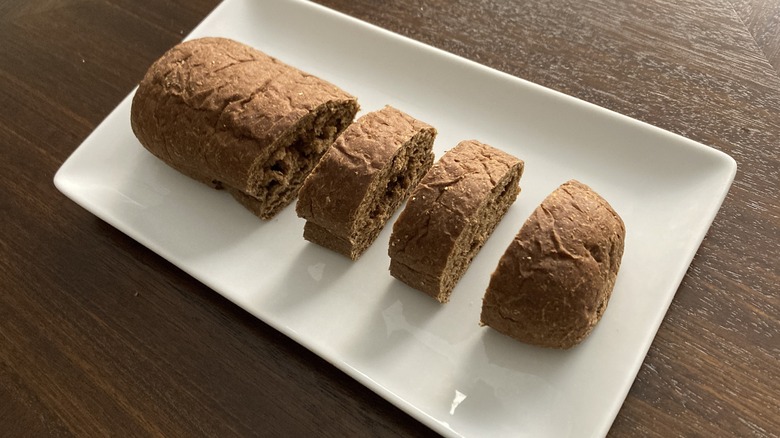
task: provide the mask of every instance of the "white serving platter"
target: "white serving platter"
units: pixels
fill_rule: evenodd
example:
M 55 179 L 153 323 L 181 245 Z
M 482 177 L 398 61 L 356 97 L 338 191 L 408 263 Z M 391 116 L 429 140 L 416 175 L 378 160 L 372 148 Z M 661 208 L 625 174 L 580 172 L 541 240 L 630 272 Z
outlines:
M 391 104 L 439 128 L 434 150 L 438 156 L 461 140 L 475 138 L 521 157 L 527 164 L 520 195 L 454 291 L 450 304 L 441 305 L 389 276 L 387 249 L 390 225 L 357 263 L 303 240 L 303 221 L 297 218 L 292 205 L 270 222 L 259 221 L 224 192 L 213 190 L 174 171 L 145 151 L 130 131 L 130 94 L 64 163 L 53 181 L 65 195 L 221 294 L 317 354 L 444 436 L 598 437 L 605 436 L 634 379 L 681 280 L 734 179 L 736 162 L 721 152 L 651 126 L 458 57 L 309 2 L 294 0 L 226 0 L 187 37 L 220 36 L 233 38 L 334 83 L 358 97 L 364 113 Z M 583 344 L 568 351 L 555 351 L 524 345 L 478 325 L 482 296 L 498 259 L 532 210 L 558 185 L 575 177 L 603 195 L 625 220 L 627 231 L 625 255 L 612 298 L 601 322 Z

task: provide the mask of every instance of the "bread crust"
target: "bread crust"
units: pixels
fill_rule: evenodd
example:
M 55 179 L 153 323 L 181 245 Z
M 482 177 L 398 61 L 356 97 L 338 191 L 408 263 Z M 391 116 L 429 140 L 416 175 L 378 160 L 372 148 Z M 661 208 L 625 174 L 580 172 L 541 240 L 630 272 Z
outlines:
M 509 154 L 475 140 L 468 140 L 460 143 L 444 155 L 431 169 L 413 192 L 405 208 L 394 225 L 390 241 L 391 275 L 443 302 L 447 302 L 453 289 L 475 256 L 519 193 L 519 182 L 524 166 L 523 161 Z
M 355 260 L 372 244 L 388 219 L 431 166 L 434 158 L 432 148 L 436 130 L 431 126 L 391 106 L 387 106 L 380 110 L 368 113 L 360 118 L 340 135 L 307 178 L 301 189 L 296 207 L 297 214 L 308 221 L 303 231 L 306 239 L 336 251 Z
M 523 342 L 545 347 L 567 349 L 583 341 L 597 324 L 606 308 L 617 277 L 624 249 L 625 225 L 610 204 L 588 186 L 572 179 L 557 188 L 534 211 L 506 250 L 494 272 L 483 300 L 481 323 Z
M 334 85 L 301 71 L 246 45 L 224 38 L 202 38 L 181 43 L 168 51 L 148 69 L 134 96 L 131 111 L 131 127 L 143 146 L 156 156 L 180 172 L 216 188 L 229 187 L 247 203 L 254 204 L 259 217 L 270 218 L 293 199 L 302 181 L 339 132 L 351 123 L 358 108 L 356 99 Z

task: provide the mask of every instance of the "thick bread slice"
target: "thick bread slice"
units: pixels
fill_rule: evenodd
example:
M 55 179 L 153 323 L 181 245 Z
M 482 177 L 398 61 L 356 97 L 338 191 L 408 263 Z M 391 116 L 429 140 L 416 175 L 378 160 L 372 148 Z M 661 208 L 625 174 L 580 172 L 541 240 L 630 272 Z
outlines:
M 507 249 L 493 274 L 483 301 L 481 323 L 523 342 L 546 347 L 567 349 L 579 343 L 592 331 L 606 309 L 619 269 L 624 249 L 625 227 L 621 218 L 605 200 L 586 185 L 573 180 L 562 185 L 552 193 L 536 208 Z
M 434 157 L 431 149 L 437 132 L 434 128 L 390 106 L 364 115 L 342 133 L 306 179 L 299 193 L 299 199 L 296 205 L 298 215 L 307 220 L 304 230 L 304 237 L 308 240 L 345 255 L 355 260 L 373 243 L 389 218 L 432 165 Z
M 389 254 L 391 258 L 390 272 L 395 277 L 435 298 L 442 303 L 447 302 L 454 287 L 519 193 L 519 183 L 524 167 L 523 161 L 497 149 L 474 140 L 462 142 L 443 156 L 431 169 L 412 193 L 407 205 L 394 225 L 390 241 Z
M 202 38 L 182 43 L 172 48 L 149 68 L 134 96 L 131 113 L 132 129 L 143 146 L 172 167 L 193 178 L 217 188 L 225 188 L 262 218 L 269 219 L 294 199 L 302 182 L 339 133 L 351 123 L 358 109 L 357 99 L 332 84 L 298 70 L 246 45 L 224 38 Z

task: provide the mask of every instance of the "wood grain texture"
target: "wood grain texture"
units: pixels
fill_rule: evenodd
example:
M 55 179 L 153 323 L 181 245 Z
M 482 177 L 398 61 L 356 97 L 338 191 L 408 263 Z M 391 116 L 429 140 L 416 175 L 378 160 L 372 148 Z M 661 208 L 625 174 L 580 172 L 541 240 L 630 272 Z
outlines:
M 92 0 L 12 0 L 0 4 L 0 175 L 4 189 L 0 202 L 0 428 L 8 436 L 164 435 L 169 436 L 429 436 L 433 433 L 322 360 L 249 315 L 131 239 L 86 212 L 56 191 L 51 181 L 61 163 L 137 83 L 150 63 L 189 32 L 219 1 L 213 0 L 171 1 Z M 731 154 L 739 163 L 736 181 L 682 284 L 613 428 L 611 436 L 778 436 L 780 396 L 780 299 L 780 206 L 780 83 L 775 54 L 776 5 L 758 0 L 629 0 L 625 1 L 463 0 L 318 0 L 322 4 L 446 50 L 683 135 Z
M 751 34 L 760 50 L 764 53 L 768 61 L 779 74 L 780 72 L 780 2 L 776 0 L 729 0 L 736 12 Z

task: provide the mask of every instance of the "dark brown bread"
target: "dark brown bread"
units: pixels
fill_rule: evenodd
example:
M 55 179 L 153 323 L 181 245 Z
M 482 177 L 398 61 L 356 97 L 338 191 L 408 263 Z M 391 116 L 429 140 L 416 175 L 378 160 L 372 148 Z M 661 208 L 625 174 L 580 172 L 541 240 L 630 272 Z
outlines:
M 131 113 L 132 128 L 142 145 L 172 167 L 195 179 L 217 188 L 226 188 L 241 202 L 262 218 L 269 219 L 294 199 L 303 180 L 339 133 L 351 123 L 358 109 L 357 100 L 334 85 L 300 71 L 246 45 L 224 38 L 202 38 L 181 43 L 167 52 L 149 68 L 134 96 Z
M 306 219 L 304 234 L 306 239 L 345 255 L 355 260 L 373 243 L 389 218 L 432 165 L 434 157 L 432 147 L 436 132 L 434 128 L 390 106 L 364 115 L 342 133 L 306 179 L 299 193 L 299 198 L 296 208 L 299 216 Z
M 624 250 L 625 228 L 623 221 L 606 200 L 582 183 L 572 180 L 562 185 L 552 193 L 536 208 L 507 249 L 493 274 L 483 301 L 481 323 L 520 341 L 546 347 L 566 349 L 578 344 L 591 332 L 606 308 L 615 283 Z
M 454 287 L 519 193 L 519 183 L 524 166 L 522 161 L 500 150 L 474 140 L 462 142 L 443 156 L 431 169 L 413 192 L 407 205 L 394 225 L 390 241 L 389 254 L 391 258 L 390 272 L 395 277 L 435 298 L 440 302 L 447 302 Z

